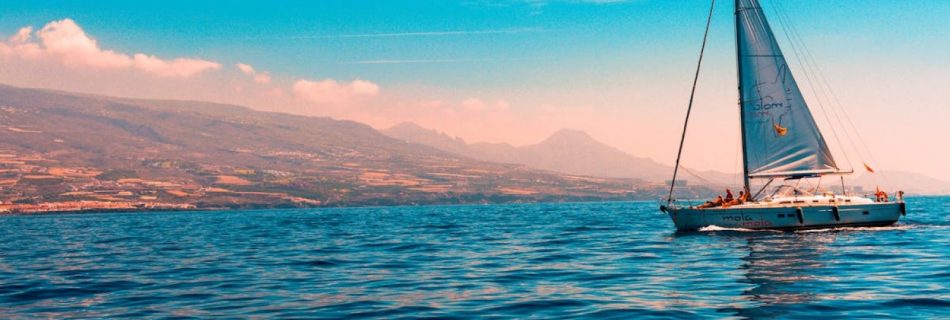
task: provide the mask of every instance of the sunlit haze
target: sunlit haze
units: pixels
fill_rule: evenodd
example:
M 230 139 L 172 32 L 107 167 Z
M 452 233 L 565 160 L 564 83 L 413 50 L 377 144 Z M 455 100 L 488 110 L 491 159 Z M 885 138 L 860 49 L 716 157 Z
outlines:
M 382 129 L 407 121 L 473 142 L 505 142 L 515 145 L 535 144 L 563 127 L 586 131 L 598 140 L 633 155 L 649 157 L 666 164 L 673 164 L 708 7 L 709 1 L 507 1 L 475 0 L 467 1 L 320 1 L 229 3 L 174 1 L 135 3 L 120 1 L 66 2 L 5 1 L 0 12 L 0 84 L 131 97 L 200 100 L 236 104 L 263 110 L 353 120 Z M 950 2 L 889 0 L 781 1 L 763 3 L 770 15 L 778 2 L 792 21 L 875 158 L 863 160 L 887 170 L 914 171 L 949 181 L 946 122 L 950 119 L 948 63 Z M 732 1 L 718 2 L 685 151 L 685 167 L 736 172 L 739 140 Z M 842 136 L 843 146 L 828 138 L 836 155 L 852 146 Z M 813 102 L 817 120 L 828 136 L 828 123 Z M 815 99 L 803 75 L 797 72 L 807 99 Z M 793 49 L 785 48 L 794 72 L 798 67 Z M 861 159 L 852 153 L 852 166 L 860 167 Z M 772 21 L 778 35 L 784 25 Z

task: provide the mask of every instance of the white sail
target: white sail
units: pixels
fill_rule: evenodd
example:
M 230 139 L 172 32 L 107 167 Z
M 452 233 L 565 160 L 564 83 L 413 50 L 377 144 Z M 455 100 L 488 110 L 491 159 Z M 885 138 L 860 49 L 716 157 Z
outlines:
M 752 176 L 790 176 L 811 175 L 838 171 L 837 166 L 821 134 L 768 24 L 758 0 L 736 0 L 737 33 L 742 110 L 745 152 L 748 174 Z

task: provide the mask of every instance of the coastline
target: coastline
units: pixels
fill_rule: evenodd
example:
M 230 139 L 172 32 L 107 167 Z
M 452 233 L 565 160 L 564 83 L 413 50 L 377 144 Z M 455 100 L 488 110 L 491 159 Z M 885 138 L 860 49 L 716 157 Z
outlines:
M 198 206 L 188 207 L 143 207 L 139 208 L 129 207 L 115 208 L 97 207 L 90 207 L 79 209 L 22 210 L 10 211 L 0 207 L 0 216 L 27 215 L 80 214 L 109 213 L 140 213 L 163 212 L 208 211 L 227 211 L 281 209 L 309 209 L 332 208 L 384 208 L 407 207 L 442 206 L 469 206 L 502 205 L 541 204 L 559 204 L 613 202 L 621 203 L 626 202 L 636 203 L 645 202 L 651 202 L 655 200 L 627 198 L 586 199 L 582 198 L 560 198 L 556 199 L 519 199 L 515 201 L 506 201 L 494 202 L 486 201 L 464 202 L 437 201 L 433 202 L 414 202 L 383 204 L 375 203 L 338 203 L 310 206 L 291 206 L 275 204 L 261 204 L 230 206 L 212 206 L 202 207 Z

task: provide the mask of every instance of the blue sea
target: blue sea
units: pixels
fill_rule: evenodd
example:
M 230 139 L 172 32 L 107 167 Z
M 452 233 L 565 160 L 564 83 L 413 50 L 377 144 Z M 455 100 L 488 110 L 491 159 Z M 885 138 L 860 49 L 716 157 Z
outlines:
M 910 198 L 908 215 L 894 227 L 816 230 L 805 232 L 753 232 L 712 228 L 697 232 L 679 233 L 653 203 L 585 203 L 359 208 L 200 212 L 78 214 L 19 216 L 0 216 L 0 318 L 386 318 L 607 318 L 630 319 L 663 318 L 950 318 L 950 198 Z

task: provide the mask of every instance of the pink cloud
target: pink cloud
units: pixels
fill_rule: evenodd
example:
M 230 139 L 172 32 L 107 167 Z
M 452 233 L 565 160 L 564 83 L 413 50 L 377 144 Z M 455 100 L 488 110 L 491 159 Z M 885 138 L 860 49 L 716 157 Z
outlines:
M 143 71 L 161 76 L 172 77 L 186 77 L 208 70 L 216 69 L 220 68 L 220 64 L 214 62 L 202 60 L 179 58 L 169 61 L 160 59 L 154 56 L 148 56 L 144 54 L 134 54 L 133 66 L 138 69 Z
M 295 98 L 302 101 L 324 104 L 341 104 L 350 101 L 355 98 L 376 96 L 379 92 L 379 86 L 375 83 L 363 80 L 355 80 L 349 83 L 341 83 L 332 79 L 326 79 L 321 81 L 299 80 L 293 84 L 292 90 Z
M 11 56 L 23 59 L 38 59 L 43 53 L 43 49 L 36 43 L 30 41 L 32 37 L 32 27 L 23 27 L 16 34 L 8 39 L 7 42 L 0 42 L 0 57 Z
M 470 98 L 463 101 L 462 102 L 462 107 L 466 109 L 466 110 L 475 111 L 480 111 L 485 109 L 487 104 L 483 101 L 479 99 L 475 98 Z
M 247 75 L 251 76 L 254 81 L 261 84 L 267 84 L 271 82 L 271 78 L 268 72 L 259 72 L 254 69 L 251 65 L 242 63 L 237 63 L 236 66 L 241 72 Z
M 32 27 L 24 27 L 20 29 L 17 33 L 8 40 L 10 43 L 21 44 L 27 43 L 31 39 Z
M 251 66 L 250 65 L 241 63 L 237 63 L 236 66 L 241 72 L 248 75 L 252 75 L 255 73 L 255 69 Z
M 100 69 L 131 69 L 163 77 L 188 77 L 205 71 L 219 69 L 221 65 L 216 62 L 198 59 L 180 58 L 169 60 L 164 60 L 154 56 L 141 53 L 130 55 L 102 49 L 95 39 L 88 36 L 83 29 L 69 18 L 51 22 L 35 33 L 39 41 L 34 41 L 31 27 L 22 28 L 5 42 L 0 42 L 0 56 L 34 60 L 46 59 L 70 67 Z

